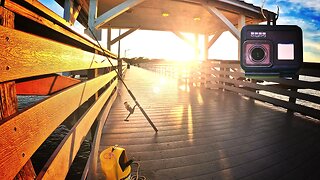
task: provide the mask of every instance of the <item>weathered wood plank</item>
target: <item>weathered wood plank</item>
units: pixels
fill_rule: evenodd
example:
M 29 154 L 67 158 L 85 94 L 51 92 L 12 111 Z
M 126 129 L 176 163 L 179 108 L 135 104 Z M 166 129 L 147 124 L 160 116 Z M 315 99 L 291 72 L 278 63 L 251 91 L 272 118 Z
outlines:
M 103 86 L 116 76 L 115 71 L 86 82 L 74 86 L 65 90 L 60 93 L 55 95 L 23 112 L 13 117 L 0 126 L 0 131 L 7 136 L 0 136 L 0 177 L 4 177 L 4 179 L 12 179 L 43 142 L 57 127 L 60 124 L 75 110 Z
M 55 22 L 49 20 L 24 7 L 10 0 L 6 1 L 5 2 L 5 7 L 12 11 L 36 22 L 56 31 L 84 44 L 97 50 L 101 52 L 102 52 L 100 47 L 93 41 L 75 32 L 72 28 L 68 22 L 52 11 L 43 5 L 38 1 L 30 0 L 26 0 L 26 2 L 33 6 L 35 8 L 46 14 L 55 20 Z M 116 58 L 116 56 L 109 51 L 104 51 L 111 57 Z
M 63 140 L 45 165 L 42 170 L 37 177 L 37 179 L 63 179 L 65 178 L 74 159 L 79 149 L 81 144 L 85 138 L 93 123 L 100 112 L 102 107 L 110 96 L 117 84 L 117 81 L 114 81 L 112 84 L 99 98 L 87 111 L 81 118 L 74 126 Z
M 141 112 L 137 110 L 130 118 L 128 124 L 122 121 L 127 116 L 127 112 L 123 106 L 123 101 L 131 100 L 125 89 L 120 87 L 119 97 L 113 106 L 107 120 L 101 142 L 101 150 L 116 144 L 126 149 L 129 157 L 140 163 L 141 170 L 139 174 L 151 179 L 239 179 L 244 177 L 248 179 L 259 179 L 270 178 L 264 174 L 258 173 L 267 170 L 270 174 L 277 173 L 282 176 L 295 170 L 301 179 L 307 179 L 308 174 L 301 167 L 308 163 L 314 154 L 319 154 L 318 141 L 320 134 L 317 125 L 309 122 L 302 116 L 290 115 L 282 108 L 278 108 L 266 103 L 261 102 L 230 91 L 210 90 L 192 87 L 188 83 L 171 78 L 167 78 L 159 74 L 138 68 L 133 67 L 128 70 L 125 81 L 137 98 L 144 104 L 149 115 L 158 127 L 159 132 L 155 135 L 143 118 Z M 313 162 L 314 169 L 310 170 L 310 174 L 316 173 L 320 165 Z M 105 178 L 100 169 L 98 173 L 101 179 Z M 153 87 L 158 87 L 159 91 L 153 92 Z M 273 174 L 271 178 L 278 179 Z M 165 83 L 158 83 L 163 79 Z M 281 167 L 276 165 L 284 163 Z M 313 178 L 319 178 L 319 174 Z
M 0 27 L 0 47 L 3 51 L 0 51 L 0 60 L 1 58 L 0 71 L 2 72 L 2 76 L 0 76 L 0 82 L 33 76 L 61 72 L 77 70 L 99 68 L 111 66 L 109 62 L 105 59 L 106 57 L 85 51 L 55 42 L 19 31 L 3 27 Z M 113 61 L 113 65 L 117 65 L 117 61 Z
M 1 125 L 1 121 L 17 112 L 17 110 L 18 104 L 16 94 L 15 82 L 13 80 L 12 82 L 0 83 L 0 104 L 1 108 L 0 111 L 1 116 L 0 117 L 0 123 Z
M 6 118 L 13 114 L 17 112 L 17 108 L 18 104 L 17 103 L 16 90 L 16 86 L 14 81 L 9 82 L 1 83 L 2 87 L 0 87 L 1 94 L 1 117 L 0 121 L 4 118 Z M 15 26 L 14 22 L 15 14 L 12 12 L 2 7 L 0 7 L 0 25 L 13 29 Z M 33 166 L 31 160 L 29 159 L 26 163 L 15 176 L 15 180 L 24 179 L 33 179 L 35 178 L 35 174 Z M 5 96 L 3 97 L 2 96 L 3 94 Z M 5 101 L 2 101 L 3 98 Z M 3 112 L 3 117 L 2 115 Z
M 14 15 L 15 17 L 14 13 L 13 13 L 2 7 L 0 7 L 0 23 L 2 26 L 9 27 L 13 29 L 14 27 Z

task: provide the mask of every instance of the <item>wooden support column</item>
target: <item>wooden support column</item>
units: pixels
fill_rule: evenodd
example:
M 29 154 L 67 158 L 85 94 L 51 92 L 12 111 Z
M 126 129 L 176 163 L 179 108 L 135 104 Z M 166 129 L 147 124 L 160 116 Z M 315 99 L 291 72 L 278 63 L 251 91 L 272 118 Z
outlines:
M 195 34 L 195 38 L 194 41 L 191 41 L 184 36 L 180 32 L 174 31 L 172 31 L 175 35 L 188 44 L 193 48 L 195 49 L 195 57 L 198 61 L 199 60 L 200 48 L 199 50 L 198 43 L 198 38 L 199 34 Z
M 211 47 L 208 47 L 209 39 L 209 34 L 205 34 L 204 37 L 204 59 L 205 61 L 209 59 L 208 54 L 209 48 Z
M 120 58 L 121 46 L 121 41 L 119 38 L 118 45 L 118 74 L 122 79 L 122 59 Z M 121 29 L 119 29 L 119 36 L 118 37 L 122 36 L 121 35 Z
M 296 98 L 294 97 L 289 97 L 289 102 L 292 103 L 296 104 Z M 295 75 L 291 78 L 294 80 L 299 80 L 299 75 Z M 291 88 L 290 91 L 295 92 L 299 91 L 298 90 L 298 88 Z M 287 109 L 287 113 L 289 114 L 293 114 L 294 112 L 294 111 Z
M 195 37 L 194 40 L 194 44 L 195 58 L 196 61 L 199 61 L 200 57 L 199 41 L 199 34 L 197 33 L 193 36 Z
M 238 18 L 238 29 L 240 33 L 241 31 L 241 30 L 246 24 L 246 19 L 244 15 L 240 14 Z M 241 44 L 240 43 L 240 39 L 238 39 L 238 59 L 240 62 L 240 54 L 241 56 L 240 48 Z
M 1 113 L 0 120 L 0 124 L 5 121 L 5 119 L 16 113 L 18 109 L 18 105 L 16 91 L 16 86 L 14 81 L 9 81 L 11 82 L 0 82 L 0 115 Z M 36 176 L 31 160 L 29 159 L 19 172 L 15 172 L 9 173 L 7 174 L 12 174 L 17 173 L 16 177 L 13 178 L 16 179 L 34 179 Z M 2 7 L 0 7 L 0 22 L 2 26 L 8 27 L 14 29 L 14 13 Z M 2 177 L 2 179 L 11 179 L 14 177 Z M 23 159 L 25 155 L 22 151 L 21 156 Z M 7 66 L 7 71 L 9 71 L 11 67 Z
M 111 44 L 112 46 L 111 41 L 112 31 L 111 27 L 108 27 L 107 32 L 107 48 L 110 52 L 111 50 Z
M 98 4 L 98 0 L 90 0 L 89 5 L 88 22 L 88 28 L 90 28 L 90 30 L 88 29 L 84 32 L 87 34 L 91 37 L 93 38 L 92 35 L 91 31 L 92 31 L 94 35 L 95 35 L 98 40 L 101 40 L 101 35 L 102 31 L 96 29 L 94 24 L 97 17 Z
M 65 0 L 64 7 L 64 19 L 69 22 L 70 22 L 72 26 L 75 22 L 80 12 L 81 8 L 82 7 L 73 0 Z

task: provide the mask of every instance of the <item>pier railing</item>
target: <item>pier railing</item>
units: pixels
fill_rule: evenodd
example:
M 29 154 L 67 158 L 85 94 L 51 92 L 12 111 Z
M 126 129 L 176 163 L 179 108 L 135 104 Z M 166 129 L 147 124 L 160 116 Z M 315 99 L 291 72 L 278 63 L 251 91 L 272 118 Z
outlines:
M 74 32 L 66 21 L 36 1 L 1 1 L 0 12 L 0 63 L 0 100 L 1 104 L 0 131 L 0 179 L 26 178 L 47 179 L 65 179 L 83 141 L 89 138 L 91 146 L 90 156 L 83 174 L 84 180 L 90 171 L 96 168 L 101 131 L 108 112 L 117 95 L 117 89 L 118 79 L 115 71 L 116 67 L 112 66 L 106 58 L 110 58 L 114 66 L 118 66 L 114 55 L 108 52 L 106 56 L 95 42 Z M 46 162 L 38 169 L 32 168 L 36 165 L 40 166 L 41 162 L 32 162 L 31 160 L 36 151 L 42 148 L 44 142 L 49 139 L 53 132 L 61 125 L 67 126 L 69 130 L 57 147 L 48 147 L 53 153 L 46 159 L 41 160 Z M 42 100 L 17 112 L 17 95 L 44 96 Z M 126 72 L 124 63 L 122 72 Z
M 296 112 L 320 120 L 320 63 L 304 63 L 302 68 L 297 76 L 290 78 L 249 78 L 245 77 L 244 73 L 240 66 L 239 61 L 208 60 L 200 63 L 163 63 L 150 63 L 140 64 L 141 67 L 184 80 L 193 86 L 204 86 L 210 89 L 220 89 L 235 92 L 245 96 L 260 100 L 286 109 L 290 112 Z

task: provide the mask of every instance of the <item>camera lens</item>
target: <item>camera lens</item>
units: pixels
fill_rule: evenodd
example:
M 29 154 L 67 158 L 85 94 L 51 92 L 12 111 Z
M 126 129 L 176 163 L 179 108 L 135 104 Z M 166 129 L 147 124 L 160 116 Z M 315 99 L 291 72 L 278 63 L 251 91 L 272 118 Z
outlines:
M 265 57 L 266 54 L 264 49 L 261 47 L 254 47 L 251 51 L 251 56 L 253 61 L 262 61 Z

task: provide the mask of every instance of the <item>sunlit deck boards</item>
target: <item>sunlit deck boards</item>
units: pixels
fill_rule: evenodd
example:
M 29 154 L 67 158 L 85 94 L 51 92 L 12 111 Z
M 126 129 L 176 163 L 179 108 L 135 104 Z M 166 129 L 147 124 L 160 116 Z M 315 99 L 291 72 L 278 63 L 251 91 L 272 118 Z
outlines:
M 218 90 L 211 90 L 189 87 L 187 83 L 164 77 L 153 72 L 133 67 L 127 71 L 125 80 L 159 130 L 156 134 L 138 109 L 130 118 L 130 123 L 122 120 L 127 116 L 127 112 L 123 105 L 124 100 L 133 105 L 132 101 L 123 88 L 111 110 L 102 135 L 100 150 L 115 144 L 125 148 L 129 157 L 141 163 L 141 174 L 150 179 L 266 179 L 303 179 L 307 178 L 316 179 L 320 178 L 320 134 L 319 127 L 303 120 L 296 116 L 291 117 L 283 111 L 255 100 L 245 98 L 235 93 Z M 100 179 L 103 174 L 99 171 Z

